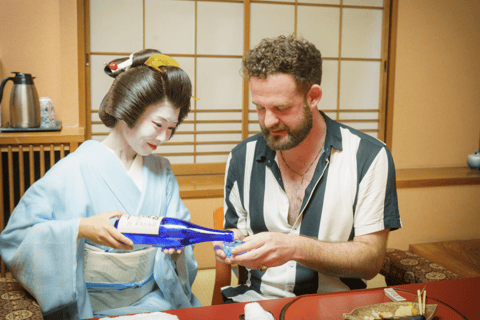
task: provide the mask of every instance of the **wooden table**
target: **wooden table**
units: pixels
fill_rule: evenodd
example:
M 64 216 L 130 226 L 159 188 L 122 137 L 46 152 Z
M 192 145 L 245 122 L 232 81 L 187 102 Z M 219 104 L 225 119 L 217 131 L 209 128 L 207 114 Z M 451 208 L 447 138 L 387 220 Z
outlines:
M 438 308 L 434 318 L 436 320 L 479 319 L 478 298 L 480 294 L 480 277 L 475 278 L 459 279 L 397 286 L 393 287 L 400 294 L 407 298 L 415 296 L 416 291 L 426 287 L 428 304 L 437 304 Z M 308 316 L 299 315 L 294 319 L 320 319 L 324 320 L 333 319 L 342 319 L 343 313 L 348 313 L 355 308 L 367 305 L 391 301 L 384 295 L 383 288 L 370 289 L 304 296 L 317 301 L 306 311 Z M 163 311 L 167 313 L 175 315 L 181 320 L 196 319 L 239 320 L 239 316 L 244 313 L 245 303 L 235 303 L 233 304 L 220 305 Z M 264 301 L 258 301 L 264 310 L 271 311 L 276 320 L 280 319 L 280 315 L 284 307 L 295 298 L 284 298 Z M 323 316 L 317 317 L 318 313 Z
M 480 277 L 480 239 L 476 239 L 472 240 L 467 240 L 451 241 L 431 243 L 413 244 L 408 247 L 410 251 L 435 263 L 457 274 L 462 277 Z

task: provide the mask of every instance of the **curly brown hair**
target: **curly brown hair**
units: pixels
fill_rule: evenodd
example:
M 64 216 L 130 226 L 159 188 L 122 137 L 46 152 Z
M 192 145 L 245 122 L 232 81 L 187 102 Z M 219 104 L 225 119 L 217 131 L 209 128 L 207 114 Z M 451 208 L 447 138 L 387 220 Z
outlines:
M 313 84 L 321 85 L 322 71 L 322 60 L 320 51 L 311 43 L 304 39 L 296 37 L 292 35 L 286 36 L 282 35 L 276 38 L 267 38 L 262 40 L 259 45 L 249 51 L 242 61 L 242 70 L 243 76 L 250 80 L 252 76 L 264 79 L 269 75 L 280 73 L 285 73 L 290 75 L 295 79 L 297 86 L 297 91 L 301 94 L 305 95 L 309 90 Z

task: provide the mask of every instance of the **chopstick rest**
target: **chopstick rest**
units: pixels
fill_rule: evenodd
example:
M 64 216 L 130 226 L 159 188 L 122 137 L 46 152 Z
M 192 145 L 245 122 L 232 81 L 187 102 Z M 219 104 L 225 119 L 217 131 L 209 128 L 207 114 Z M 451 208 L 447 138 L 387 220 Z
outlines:
M 406 301 L 406 299 L 401 296 L 392 288 L 385 288 L 384 291 L 385 291 L 385 295 L 393 301 L 393 302 Z

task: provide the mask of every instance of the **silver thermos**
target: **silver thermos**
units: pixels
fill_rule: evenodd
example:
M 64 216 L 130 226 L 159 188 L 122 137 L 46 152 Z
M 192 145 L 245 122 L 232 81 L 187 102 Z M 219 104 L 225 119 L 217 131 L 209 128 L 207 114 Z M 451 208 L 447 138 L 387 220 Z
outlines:
M 0 103 L 2 99 L 4 87 L 7 81 L 12 80 L 14 84 L 10 96 L 9 110 L 10 118 L 9 126 L 12 128 L 36 128 L 40 127 L 41 122 L 39 98 L 31 74 L 13 72 L 15 77 L 4 78 L 0 87 Z

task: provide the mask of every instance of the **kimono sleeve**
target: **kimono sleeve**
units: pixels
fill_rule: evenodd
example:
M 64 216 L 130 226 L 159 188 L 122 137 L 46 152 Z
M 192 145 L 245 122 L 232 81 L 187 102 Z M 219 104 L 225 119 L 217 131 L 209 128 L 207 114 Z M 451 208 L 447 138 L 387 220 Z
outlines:
M 13 275 L 35 298 L 39 304 L 43 313 L 47 314 L 68 305 L 76 301 L 77 263 L 77 246 L 78 224 L 81 217 L 68 214 L 64 201 L 69 192 L 75 193 L 76 197 L 81 197 L 81 193 L 72 189 L 69 182 L 72 178 L 72 171 L 66 167 L 64 161 L 63 165 L 57 165 L 48 171 L 46 175 L 31 186 L 24 195 L 10 217 L 8 224 L 0 236 L 0 253 Z M 68 179 L 65 174 L 68 170 Z

